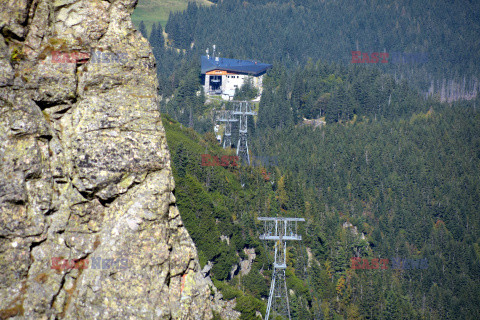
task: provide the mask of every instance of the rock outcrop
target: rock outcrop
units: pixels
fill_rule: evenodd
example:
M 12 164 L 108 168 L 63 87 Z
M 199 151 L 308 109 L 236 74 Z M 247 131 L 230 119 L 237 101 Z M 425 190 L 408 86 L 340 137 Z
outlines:
M 133 26 L 130 17 L 137 0 L 4 0 L 0 17 L 0 319 L 212 319 L 211 303 L 214 299 L 210 281 L 201 274 L 196 249 L 175 206 L 174 186 L 165 134 L 158 109 L 157 84 L 154 58 L 148 43 Z
M 244 248 L 243 250 L 245 254 L 248 257 L 244 260 L 240 260 L 240 272 L 242 276 L 249 274 L 251 270 L 252 264 L 256 257 L 255 248 Z

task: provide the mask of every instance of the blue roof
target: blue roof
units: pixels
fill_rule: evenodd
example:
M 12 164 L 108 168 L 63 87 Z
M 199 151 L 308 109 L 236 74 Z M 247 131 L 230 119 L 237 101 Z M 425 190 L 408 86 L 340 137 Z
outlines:
M 223 70 L 229 72 L 239 73 L 243 73 L 251 75 L 258 75 L 263 73 L 273 65 L 269 64 L 263 63 L 257 61 L 243 60 L 224 58 L 218 58 L 213 57 L 201 56 L 201 73 L 204 74 L 210 71 L 217 70 Z

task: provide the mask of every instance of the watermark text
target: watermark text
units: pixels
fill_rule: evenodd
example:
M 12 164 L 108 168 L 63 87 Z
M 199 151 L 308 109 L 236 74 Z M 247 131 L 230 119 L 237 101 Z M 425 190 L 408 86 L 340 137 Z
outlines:
M 429 60 L 426 53 L 417 53 L 393 52 L 389 53 L 383 52 L 375 52 L 371 53 L 359 51 L 351 51 L 352 57 L 351 63 L 379 63 L 406 64 L 416 64 L 425 63 Z
M 203 154 L 201 155 L 202 159 L 201 165 L 204 166 L 221 166 L 226 167 L 230 166 L 230 165 L 234 167 L 238 166 L 237 162 L 239 161 L 239 157 L 237 156 L 225 156 L 225 155 L 220 157 L 216 156 L 213 156 L 209 154 Z
M 121 269 L 127 269 L 129 264 L 127 258 L 110 258 L 106 259 L 99 257 L 94 257 L 90 259 L 87 258 L 83 259 L 66 259 L 59 257 L 51 257 L 51 269 L 61 270 L 82 269 L 98 269 L 102 270 Z
M 389 269 L 389 259 L 382 259 L 374 258 L 370 259 L 357 257 L 353 257 L 351 260 L 351 269 L 355 270 L 384 269 Z M 417 259 L 395 258 L 391 258 L 392 265 L 392 269 L 397 270 L 420 269 L 428 269 L 428 263 L 427 259 Z

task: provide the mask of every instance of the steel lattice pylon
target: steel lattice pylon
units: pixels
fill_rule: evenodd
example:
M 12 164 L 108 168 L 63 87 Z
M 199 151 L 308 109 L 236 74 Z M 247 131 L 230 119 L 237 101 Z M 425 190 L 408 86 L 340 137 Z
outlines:
M 231 122 L 239 122 L 239 138 L 237 146 L 237 150 L 236 154 L 250 166 L 250 160 L 248 148 L 248 143 L 247 139 L 248 133 L 248 116 L 256 115 L 256 111 L 252 111 L 252 103 L 248 101 L 233 101 L 233 110 L 222 110 L 217 113 L 217 117 L 216 121 L 226 122 L 223 146 L 223 148 L 231 148 Z
M 271 311 L 277 312 L 279 314 L 289 319 L 290 319 L 290 313 L 288 295 L 287 287 L 286 286 L 285 269 L 276 269 L 273 274 L 272 278 L 272 282 L 269 294 L 269 298 L 267 308 L 266 319 L 268 320 Z
M 286 241 L 290 241 L 295 240 L 299 241 L 303 239 L 297 232 L 297 222 L 306 220 L 302 218 L 282 218 L 278 217 L 274 218 L 266 217 L 260 217 L 257 219 L 264 222 L 264 233 L 258 237 L 262 240 L 269 240 L 276 241 L 275 246 L 274 267 L 266 312 L 265 319 L 268 320 L 272 311 L 291 319 L 290 314 L 287 285 L 286 284 L 285 272 L 286 266 Z
M 223 146 L 224 149 L 228 147 L 229 149 L 231 146 L 231 132 L 232 122 L 238 122 L 238 119 L 235 119 L 232 114 L 232 111 L 228 110 L 221 110 L 219 112 L 216 120 L 222 122 L 226 122 L 225 129 L 224 137 Z
M 250 164 L 250 159 L 248 149 L 247 133 L 248 131 L 248 115 L 256 115 L 256 112 L 252 111 L 252 103 L 247 101 L 239 101 L 234 103 L 234 111 L 231 113 L 234 115 L 238 115 L 240 120 L 239 127 L 239 138 L 237 146 L 237 154 L 241 159 L 246 161 L 249 166 Z

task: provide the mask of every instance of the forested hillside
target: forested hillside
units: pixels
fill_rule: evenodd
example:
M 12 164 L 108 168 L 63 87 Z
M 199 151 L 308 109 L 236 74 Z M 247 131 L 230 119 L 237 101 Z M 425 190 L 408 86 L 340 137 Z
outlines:
M 427 103 L 404 81 L 398 82 L 392 77 L 382 73 L 378 70 L 361 66 L 342 66 L 318 62 L 314 64 L 310 61 L 303 67 L 297 68 L 294 73 L 290 73 L 281 66 L 274 68 L 264 82 L 264 91 L 261 99 L 258 128 L 271 128 L 299 123 L 303 118 L 312 119 L 324 117 L 328 123 L 349 121 L 356 117 L 368 116 L 376 119 L 378 118 L 395 119 L 405 115 L 409 115 L 416 111 L 427 111 Z
M 168 142 L 172 150 L 178 204 L 186 225 L 199 249 L 202 262 L 214 261 L 212 274 L 229 297 L 242 297 L 243 319 L 255 319 L 252 309 L 263 310 L 271 272 L 269 264 L 272 260 L 258 239 L 257 216 L 302 216 L 308 220 L 302 231 L 305 247 L 295 246 L 289 248 L 288 286 L 294 289 L 292 300 L 294 319 L 334 319 L 340 316 L 350 319 L 475 319 L 480 305 L 479 197 L 480 143 L 480 116 L 471 105 L 443 106 L 432 102 L 429 111 L 394 120 L 358 119 L 349 123 L 334 124 L 315 130 L 309 127 L 257 130 L 258 135 L 253 141 L 252 154 L 279 155 L 279 167 L 264 170 L 248 167 L 201 167 L 201 153 L 224 154 L 210 133 L 202 137 L 190 129 L 184 128 L 166 115 L 164 119 Z M 351 270 L 351 257 L 385 258 L 428 259 L 428 269 L 395 270 L 391 264 L 387 270 Z M 231 266 L 246 258 L 243 248 L 254 248 L 257 255 L 249 275 L 229 277 Z M 344 222 L 349 222 L 357 229 L 357 233 Z M 229 241 L 217 241 L 223 234 Z
M 427 62 L 416 61 L 376 63 L 375 66 L 399 78 L 404 77 L 410 80 L 424 92 L 434 93 L 445 99 L 457 99 L 461 97 L 469 97 L 478 90 L 480 52 L 478 48 L 480 35 L 480 2 L 464 0 L 451 2 L 432 0 L 427 2 L 394 0 L 382 1 L 373 0 L 361 1 L 316 1 L 308 0 L 282 1 L 256 0 L 250 1 L 226 0 L 215 6 L 199 7 L 193 3 L 183 12 L 172 13 L 165 29 L 169 36 L 170 45 L 200 54 L 213 44 L 217 45 L 222 56 L 237 58 L 253 58 L 272 63 L 276 61 L 289 66 L 304 63 L 310 58 L 346 64 L 351 64 L 353 50 L 371 53 L 375 52 L 424 53 Z
M 210 274 L 227 299 L 237 298 L 237 308 L 242 314 L 241 319 L 260 319 L 257 312 L 264 316 L 271 276 L 272 248 L 259 241 L 259 216 L 305 217 L 306 222 L 299 228 L 304 240 L 288 248 L 287 282 L 293 319 L 477 319 L 480 312 L 480 124 L 479 98 L 472 99 L 478 89 L 480 22 L 480 3 L 462 0 L 451 3 L 403 1 L 273 1 L 263 0 L 245 1 L 223 0 L 208 8 L 190 4 L 184 12 L 172 13 L 164 33 L 161 23 L 156 23 L 148 36 L 156 57 L 164 124 L 171 153 L 176 185 L 175 195 L 183 220 L 198 249 L 202 267 L 213 262 Z M 233 156 L 235 151 L 221 149 L 213 133 L 213 116 L 217 103 L 202 93 L 199 56 L 214 43 L 222 57 L 257 59 L 274 65 L 264 78 L 262 95 L 254 121 L 249 120 L 249 145 L 252 156 L 279 157 L 278 166 L 202 166 L 202 154 Z M 351 53 L 355 51 L 425 53 L 429 60 L 420 62 L 353 64 Z M 234 124 L 232 141 L 236 141 L 238 129 Z

